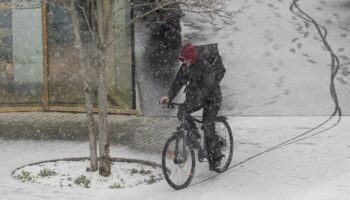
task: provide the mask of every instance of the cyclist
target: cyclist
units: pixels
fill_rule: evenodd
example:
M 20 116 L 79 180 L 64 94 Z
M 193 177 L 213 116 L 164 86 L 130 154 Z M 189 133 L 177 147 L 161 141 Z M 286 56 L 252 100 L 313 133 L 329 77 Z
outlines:
M 206 147 L 209 154 L 209 165 L 211 170 L 212 170 L 219 166 L 223 156 L 220 150 L 223 144 L 215 133 L 215 120 L 218 113 L 222 98 L 220 86 L 219 84 L 225 72 L 225 70 L 221 58 L 218 53 L 214 60 L 210 62 L 202 56 L 198 54 L 197 48 L 190 43 L 186 43 L 182 48 L 178 57 L 179 60 L 183 63 L 180 68 L 170 88 L 167 96 L 162 96 L 160 99 L 160 103 L 165 104 L 169 103 L 173 100 L 184 85 L 186 85 L 185 94 L 186 92 L 186 98 L 183 104 L 179 108 L 177 116 L 181 120 L 183 119 L 187 121 L 189 128 L 189 135 L 191 139 L 200 139 L 200 134 L 199 134 L 194 121 L 188 116 L 192 113 L 197 111 L 203 108 L 203 124 L 202 128 L 205 134 Z

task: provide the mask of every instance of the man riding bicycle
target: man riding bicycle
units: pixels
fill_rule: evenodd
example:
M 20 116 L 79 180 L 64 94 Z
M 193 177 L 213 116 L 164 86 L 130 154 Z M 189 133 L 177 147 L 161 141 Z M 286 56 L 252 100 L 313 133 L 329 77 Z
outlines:
M 219 54 L 210 56 L 214 59 L 206 59 L 204 55 L 199 54 L 197 48 L 188 42 L 182 48 L 178 58 L 183 63 L 181 66 L 169 90 L 168 95 L 160 98 L 160 103 L 165 104 L 169 103 L 173 100 L 184 85 L 186 85 L 185 94 L 186 92 L 186 99 L 182 105 L 179 108 L 177 116 L 180 120 L 185 119 L 189 127 L 189 135 L 191 139 L 200 139 L 200 134 L 199 134 L 194 121 L 188 116 L 192 113 L 197 111 L 203 108 L 203 124 L 202 128 L 206 138 L 206 147 L 209 154 L 209 165 L 211 170 L 212 170 L 219 166 L 223 156 L 220 150 L 223 144 L 219 138 L 215 133 L 215 126 L 214 122 L 217 116 L 222 99 L 221 91 L 219 83 L 223 77 L 225 70 L 221 58 Z

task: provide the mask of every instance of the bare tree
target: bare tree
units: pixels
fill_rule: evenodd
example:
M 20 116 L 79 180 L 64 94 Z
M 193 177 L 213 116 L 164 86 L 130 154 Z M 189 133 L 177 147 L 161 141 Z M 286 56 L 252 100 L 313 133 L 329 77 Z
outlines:
M 98 86 L 98 119 L 99 163 L 99 167 L 98 167 L 100 175 L 105 176 L 109 176 L 111 172 L 109 149 L 109 138 L 107 124 L 107 95 L 106 72 L 106 51 L 108 46 L 106 46 L 112 42 L 107 43 L 111 20 L 111 13 L 109 10 L 107 16 L 104 15 L 104 11 L 110 6 L 110 0 L 106 0 L 102 1 L 90 1 L 91 19 L 87 18 L 86 9 L 83 5 L 78 5 L 84 15 L 86 23 L 87 23 L 91 34 L 92 41 L 94 45 L 94 55 L 97 55 L 97 60 L 92 58 L 87 51 L 82 49 L 82 44 L 79 33 L 78 13 L 75 9 L 73 4 L 78 2 L 73 0 L 71 4 L 72 11 L 72 15 L 74 19 L 74 28 L 76 47 L 79 52 L 79 57 L 82 65 L 85 65 L 81 67 L 82 76 L 84 77 L 84 86 L 86 101 L 86 106 L 88 121 L 90 156 L 90 163 L 92 172 L 97 170 L 97 161 L 96 157 L 97 153 L 97 145 L 96 136 L 94 128 L 94 122 L 92 104 L 92 94 L 91 89 L 86 71 L 86 66 L 92 63 L 97 68 Z
M 227 11 L 226 0 L 132 0 L 129 8 L 120 8 L 114 10 L 114 4 L 116 0 L 85 0 L 81 2 L 90 4 L 89 8 L 79 5 L 78 0 L 69 0 L 69 8 L 73 25 L 75 40 L 75 48 L 78 53 L 81 64 L 81 73 L 83 78 L 83 82 L 86 101 L 86 107 L 89 137 L 90 160 L 91 170 L 95 172 L 98 168 L 101 176 L 109 176 L 111 172 L 111 168 L 109 140 L 107 121 L 107 97 L 106 74 L 106 51 L 110 45 L 114 42 L 113 38 L 110 34 L 112 25 L 112 19 L 115 14 L 125 9 L 133 9 L 143 7 L 147 8 L 141 13 L 132 18 L 125 27 L 120 28 L 116 27 L 119 32 L 114 34 L 115 38 L 137 21 L 153 14 L 160 10 L 177 10 L 181 7 L 181 11 L 196 13 L 200 15 L 213 25 L 217 25 L 216 23 L 217 19 L 221 20 L 224 24 L 233 24 L 233 17 L 241 10 L 231 11 Z M 98 76 L 98 129 L 99 151 L 99 168 L 97 162 L 97 140 L 93 112 L 91 87 L 89 78 L 87 74 L 87 69 L 93 66 L 97 68 Z M 91 55 L 83 47 L 79 31 L 80 27 L 76 6 L 80 9 L 90 30 L 92 43 L 94 44 L 94 55 L 97 55 L 97 59 L 91 59 Z M 36 9 L 42 7 L 43 0 L 18 0 L 6 3 L 6 7 L 17 9 Z M 92 16 L 89 18 L 86 13 L 88 8 Z
M 75 40 L 75 44 L 74 46 L 79 56 L 81 73 L 83 78 L 84 91 L 85 95 L 85 105 L 87 114 L 87 118 L 89 138 L 90 165 L 91 171 L 98 171 L 97 152 L 97 142 L 95 126 L 94 118 L 93 113 L 92 96 L 92 92 L 89 78 L 87 74 L 87 69 L 90 69 L 91 61 L 86 57 L 87 55 L 82 45 L 82 41 L 80 35 L 80 25 L 78 19 L 78 13 L 75 7 L 74 1 L 71 1 L 69 11 L 70 9 L 73 29 Z

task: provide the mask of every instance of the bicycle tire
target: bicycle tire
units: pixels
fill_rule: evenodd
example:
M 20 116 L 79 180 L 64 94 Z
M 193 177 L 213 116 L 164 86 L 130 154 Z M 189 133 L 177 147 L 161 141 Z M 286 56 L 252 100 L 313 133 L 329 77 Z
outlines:
M 193 178 L 195 170 L 195 156 L 194 149 L 187 144 L 186 146 L 187 146 L 186 150 L 188 148 L 191 161 L 191 165 L 190 170 L 188 173 L 188 176 L 186 180 L 182 183 L 175 183 L 170 176 L 170 169 L 169 169 L 167 164 L 168 162 L 172 162 L 176 165 L 175 161 L 171 159 L 171 153 L 169 157 L 169 153 L 171 150 L 169 151 L 169 148 L 174 141 L 176 146 L 176 140 L 183 140 L 183 137 L 176 134 L 175 134 L 169 138 L 165 144 L 162 155 L 162 167 L 164 176 L 168 184 L 173 188 L 177 190 L 179 190 L 185 188 L 189 185 Z M 177 145 L 181 148 L 182 145 Z M 189 160 L 184 161 L 188 163 Z M 172 153 L 175 154 L 175 152 Z
M 222 123 L 227 131 L 227 136 L 229 137 L 224 139 L 226 139 L 226 143 L 225 147 L 226 149 L 228 144 L 229 145 L 228 157 L 223 166 L 221 167 L 217 167 L 213 170 L 216 171 L 218 173 L 220 173 L 225 172 L 228 168 L 232 160 L 233 154 L 233 149 L 234 145 L 232 131 L 227 121 L 226 117 L 221 116 L 216 118 L 215 127 L 217 129 L 217 125 L 221 123 Z M 220 132 L 217 130 L 216 129 L 216 134 L 221 137 Z M 227 139 L 229 139 L 228 141 L 227 143 Z M 220 164 L 220 165 L 221 166 L 223 163 Z

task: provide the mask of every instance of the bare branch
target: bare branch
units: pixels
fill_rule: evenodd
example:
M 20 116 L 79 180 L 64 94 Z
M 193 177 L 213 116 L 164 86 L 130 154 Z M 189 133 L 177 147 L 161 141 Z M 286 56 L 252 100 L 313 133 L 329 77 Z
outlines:
M 104 40 L 106 40 L 102 42 L 105 44 L 109 34 L 111 25 L 112 23 L 111 24 L 111 19 L 112 11 L 111 13 L 112 8 L 110 8 L 110 12 L 109 10 L 106 21 L 105 26 L 103 29 L 104 29 Z M 111 3 L 111 5 L 114 5 L 114 1 L 112 0 Z
M 92 28 L 89 22 L 89 19 L 88 18 L 84 7 L 78 4 L 78 7 L 82 10 L 86 23 L 88 26 L 90 32 L 92 35 L 93 30 L 92 32 Z
M 106 51 L 113 43 L 115 40 L 113 39 L 110 41 L 105 43 L 102 48 L 102 51 Z

